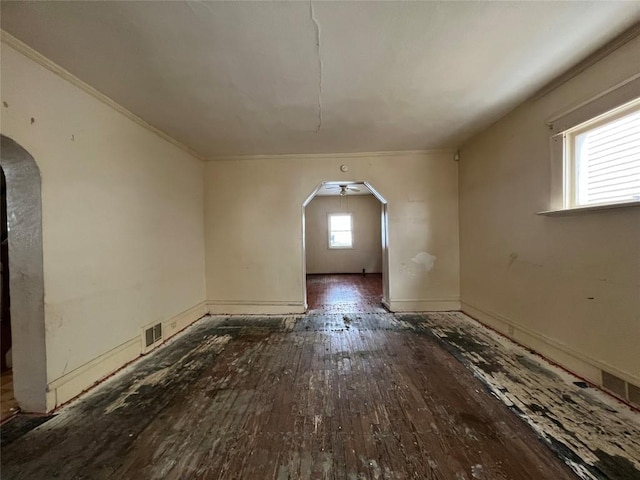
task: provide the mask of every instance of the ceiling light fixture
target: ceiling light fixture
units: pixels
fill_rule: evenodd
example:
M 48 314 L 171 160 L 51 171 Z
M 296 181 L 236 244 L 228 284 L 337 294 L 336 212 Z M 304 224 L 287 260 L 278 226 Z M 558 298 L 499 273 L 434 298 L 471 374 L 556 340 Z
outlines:
M 349 194 L 349 192 L 360 192 L 361 190 L 352 185 L 347 184 L 337 185 L 334 184 L 326 187 L 326 191 L 337 190 L 339 189 L 338 195 L 343 196 L 345 196 Z

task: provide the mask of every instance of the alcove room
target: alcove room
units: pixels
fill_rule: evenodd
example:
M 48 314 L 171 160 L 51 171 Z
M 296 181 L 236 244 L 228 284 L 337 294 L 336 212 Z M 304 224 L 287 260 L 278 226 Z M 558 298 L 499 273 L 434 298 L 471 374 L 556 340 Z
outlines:
M 383 283 L 383 203 L 374 196 L 364 183 L 324 183 L 305 207 L 305 259 L 307 311 L 338 312 L 345 309 L 356 311 L 382 311 Z

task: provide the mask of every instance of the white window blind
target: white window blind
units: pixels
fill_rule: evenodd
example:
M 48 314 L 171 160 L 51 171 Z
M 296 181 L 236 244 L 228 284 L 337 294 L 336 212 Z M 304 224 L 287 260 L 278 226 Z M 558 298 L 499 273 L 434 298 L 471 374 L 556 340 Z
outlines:
M 576 179 L 575 204 L 583 205 L 640 201 L 640 109 L 589 129 L 580 128 L 573 134 L 574 164 Z

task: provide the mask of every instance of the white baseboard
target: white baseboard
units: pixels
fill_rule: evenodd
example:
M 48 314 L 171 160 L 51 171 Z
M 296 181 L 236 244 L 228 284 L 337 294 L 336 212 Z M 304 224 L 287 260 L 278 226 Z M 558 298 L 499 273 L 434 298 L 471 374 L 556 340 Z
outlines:
M 386 298 L 382 298 L 381 304 L 389 311 L 391 312 L 391 306 L 389 300 Z
M 598 386 L 602 386 L 602 370 L 609 372 L 626 381 L 636 385 L 640 384 L 640 378 L 606 363 L 590 357 L 575 350 L 541 333 L 521 325 L 514 321 L 499 314 L 481 309 L 466 302 L 462 302 L 462 312 L 486 325 L 552 361 L 560 366 Z
M 303 302 L 277 302 L 255 301 L 230 301 L 217 300 L 207 302 L 207 309 L 210 314 L 256 315 L 272 315 L 295 314 L 304 314 L 306 309 Z
M 183 330 L 208 313 L 205 300 L 191 308 L 172 318 L 162 322 L 162 326 L 163 336 L 162 343 L 166 342 L 167 340 Z
M 412 300 L 404 299 L 396 300 L 392 299 L 387 302 L 383 301 L 383 305 L 392 312 L 418 312 L 441 311 L 460 311 L 460 301 L 458 297 L 449 297 L 447 298 L 443 298 L 420 300 Z
M 99 356 L 66 374 L 48 383 L 46 399 L 48 412 L 72 399 L 98 382 L 128 363 L 140 356 L 141 349 L 140 338 L 136 337 Z
M 137 336 L 64 375 L 48 383 L 46 396 L 47 412 L 69 401 L 140 356 L 142 351 L 141 337 Z M 207 314 L 205 301 L 201 303 L 176 316 L 163 322 L 163 342 Z

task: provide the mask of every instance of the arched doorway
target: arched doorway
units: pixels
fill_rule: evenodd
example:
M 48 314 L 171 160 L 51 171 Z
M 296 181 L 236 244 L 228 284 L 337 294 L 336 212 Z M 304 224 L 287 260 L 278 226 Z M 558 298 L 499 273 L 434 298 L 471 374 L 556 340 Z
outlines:
M 329 189 L 338 189 L 337 195 L 348 195 L 351 188 L 364 190 L 369 192 L 380 203 L 380 224 L 381 246 L 382 280 L 382 304 L 387 309 L 389 305 L 389 255 L 388 232 L 388 203 L 384 197 L 368 182 L 360 181 L 326 181 L 319 184 L 304 201 L 302 207 L 302 260 L 303 266 L 302 279 L 304 308 L 308 309 L 307 274 L 307 246 L 306 209 L 313 200 L 321 191 Z
M 47 385 L 45 339 L 42 231 L 41 184 L 39 169 L 32 156 L 24 149 L 8 137 L 0 136 L 0 165 L 6 179 L 7 237 L 8 248 L 13 384 L 14 395 L 21 409 L 30 412 L 46 412 L 46 389 Z

